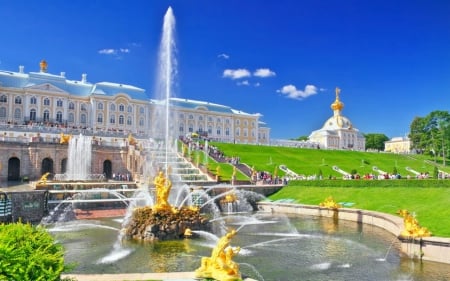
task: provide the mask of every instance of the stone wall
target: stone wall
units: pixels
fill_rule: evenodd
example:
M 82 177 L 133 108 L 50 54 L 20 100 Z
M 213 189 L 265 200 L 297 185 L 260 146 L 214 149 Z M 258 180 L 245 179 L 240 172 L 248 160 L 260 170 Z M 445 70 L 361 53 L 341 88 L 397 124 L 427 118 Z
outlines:
M 13 192 L 7 193 L 11 201 L 12 214 L 11 218 L 12 222 L 16 222 L 20 221 L 26 223 L 39 223 L 47 212 L 47 191 L 30 191 L 26 192 Z

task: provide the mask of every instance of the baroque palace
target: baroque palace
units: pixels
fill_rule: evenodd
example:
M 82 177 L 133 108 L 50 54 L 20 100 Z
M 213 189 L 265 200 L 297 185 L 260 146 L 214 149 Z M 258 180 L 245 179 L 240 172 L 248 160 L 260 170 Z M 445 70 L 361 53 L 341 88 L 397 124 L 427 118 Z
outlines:
M 17 72 L 0 70 L 0 123 L 1 163 L 9 167 L 0 167 L 0 180 L 14 180 L 27 175 L 35 178 L 48 171 L 56 173 L 65 172 L 60 162 L 67 158 L 67 152 L 63 149 L 42 153 L 45 146 L 36 146 L 34 154 L 29 151 L 23 157 L 23 149 L 8 147 L 8 145 L 29 145 L 35 143 L 57 143 L 60 134 L 84 134 L 93 136 L 96 141 L 103 144 L 110 143 L 119 146 L 127 145 L 126 139 L 129 135 L 142 140 L 155 136 L 151 133 L 157 131 L 157 120 L 159 109 L 165 101 L 151 99 L 145 90 L 134 86 L 108 82 L 91 83 L 87 81 L 87 74 L 82 74 L 80 81 L 66 79 L 64 72 L 57 74 L 47 73 L 47 62 L 43 60 L 40 64 L 39 71 L 26 73 L 22 65 Z M 270 129 L 261 120 L 261 114 L 251 114 L 226 106 L 203 101 L 177 98 L 170 98 L 171 127 L 177 137 L 183 138 L 188 135 L 197 134 L 214 141 L 239 143 L 266 144 L 270 143 Z M 100 157 L 93 167 L 94 173 L 109 173 L 120 170 L 139 174 L 137 161 L 126 156 L 129 152 L 122 151 L 122 155 L 115 157 Z

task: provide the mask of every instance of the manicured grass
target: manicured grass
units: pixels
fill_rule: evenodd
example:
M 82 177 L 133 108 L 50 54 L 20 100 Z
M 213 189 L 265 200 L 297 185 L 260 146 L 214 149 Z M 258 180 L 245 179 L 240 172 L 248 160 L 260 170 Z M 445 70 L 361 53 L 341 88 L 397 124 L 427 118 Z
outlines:
M 298 203 L 316 205 L 324 201 L 328 196 L 332 196 L 338 202 L 352 202 L 356 204 L 351 207 L 394 214 L 400 209 L 406 209 L 412 213 L 414 212 L 421 226 L 426 227 L 432 232 L 434 236 L 450 237 L 450 188 L 448 184 L 449 180 L 403 180 L 357 181 L 337 181 L 327 180 L 329 176 L 341 178 L 341 174 L 332 169 L 335 165 L 347 172 L 354 170 L 361 175 L 369 173 L 378 174 L 373 168 L 375 166 L 380 170 L 391 173 L 396 169 L 403 179 L 408 175 L 414 178 L 415 174 L 405 169 L 409 167 L 418 172 L 433 175 L 436 167 L 445 172 L 450 172 L 450 167 L 435 164 L 432 157 L 425 155 L 407 155 L 386 153 L 312 149 L 221 143 L 209 143 L 225 153 L 226 157 L 240 156 L 241 163 L 245 163 L 259 171 L 266 171 L 272 173 L 277 169 L 278 175 L 283 176 L 283 172 L 276 168 L 283 164 L 298 174 L 309 175 L 317 175 L 321 173 L 326 180 L 317 181 L 294 181 L 269 198 L 273 200 L 292 198 Z
M 258 145 L 233 144 L 225 143 L 211 143 L 210 145 L 217 146 L 227 157 L 239 156 L 242 163 L 245 163 L 259 171 L 265 171 L 273 173 L 278 165 L 285 165 L 290 169 L 295 172 L 306 176 L 322 174 L 324 178 L 333 177 L 339 178 L 343 176 L 334 170 L 332 166 L 337 166 L 341 169 L 349 173 L 354 170 L 361 175 L 371 173 L 378 175 L 373 169 L 374 166 L 383 171 L 389 173 L 393 173 L 395 167 L 404 178 L 408 175 L 415 178 L 415 174 L 406 170 L 406 166 L 418 172 L 433 174 L 435 168 L 434 159 L 426 155 L 409 155 L 386 153 L 349 151 L 343 150 L 330 150 L 295 148 Z M 439 169 L 450 173 L 450 167 L 445 167 L 439 166 Z M 279 168 L 277 173 L 281 176 L 285 174 Z
M 450 237 L 450 188 L 437 188 L 403 187 L 382 188 L 374 187 L 355 188 L 349 187 L 312 187 L 292 186 L 290 185 L 283 188 L 275 194 L 268 198 L 272 200 L 287 199 L 295 199 L 295 202 L 310 205 L 317 205 L 325 200 L 328 196 L 332 196 L 336 202 L 349 202 L 356 203 L 351 207 L 353 208 L 377 211 L 390 214 L 394 214 L 401 209 L 406 209 L 411 213 L 415 213 L 417 219 L 420 225 L 427 228 L 432 232 L 433 236 Z

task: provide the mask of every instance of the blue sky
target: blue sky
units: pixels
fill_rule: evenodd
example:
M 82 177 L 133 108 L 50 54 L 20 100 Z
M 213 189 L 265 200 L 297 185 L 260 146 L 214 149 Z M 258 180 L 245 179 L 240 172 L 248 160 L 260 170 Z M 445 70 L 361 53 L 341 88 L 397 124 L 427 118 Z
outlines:
M 106 81 L 132 85 L 146 89 L 152 99 L 157 69 L 157 57 L 164 15 L 170 5 L 175 15 L 178 69 L 177 86 L 174 96 L 223 104 L 250 113 L 262 113 L 262 119 L 271 129 L 271 138 L 294 138 L 307 135 L 319 128 L 333 114 L 330 105 L 335 99 L 335 87 L 341 88 L 341 99 L 345 105 L 343 112 L 362 133 L 382 133 L 390 137 L 403 136 L 409 132 L 409 125 L 416 116 L 425 116 L 435 110 L 450 111 L 450 0 L 382 0 L 374 1 L 348 0 L 251 0 L 105 1 L 52 1 L 48 0 L 30 1 L 0 0 L 0 70 L 18 70 L 19 65 L 25 65 L 25 72 L 38 71 L 40 59 L 48 61 L 48 72 L 56 74 L 65 71 L 67 79 L 78 80 L 85 72 L 90 83 Z

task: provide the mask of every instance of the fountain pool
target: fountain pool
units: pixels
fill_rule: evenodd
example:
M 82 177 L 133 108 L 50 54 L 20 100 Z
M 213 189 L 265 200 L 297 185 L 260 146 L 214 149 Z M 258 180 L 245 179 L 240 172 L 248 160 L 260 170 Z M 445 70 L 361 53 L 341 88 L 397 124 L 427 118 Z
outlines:
M 399 252 L 397 238 L 380 228 L 369 226 L 362 227 L 354 222 L 342 221 L 336 222 L 331 218 L 323 218 L 261 213 L 240 213 L 223 216 L 216 220 L 220 228 L 224 226 L 221 222 L 225 222 L 225 226 L 237 229 L 238 233 L 233 240 L 232 245 L 242 247 L 240 252 L 234 259 L 239 263 L 241 274 L 261 281 L 278 280 L 400 280 L 422 281 L 450 280 L 450 265 L 435 263 L 414 261 Z M 122 218 L 110 219 L 75 221 L 49 226 L 49 230 L 59 242 L 63 244 L 66 250 L 66 262 L 78 264 L 71 274 L 101 273 L 181 272 L 193 271 L 200 266 L 201 257 L 209 256 L 220 235 L 200 231 L 196 232 L 196 238 L 143 244 L 138 242 L 124 240 L 121 245 L 117 245 L 117 238 L 120 231 Z

